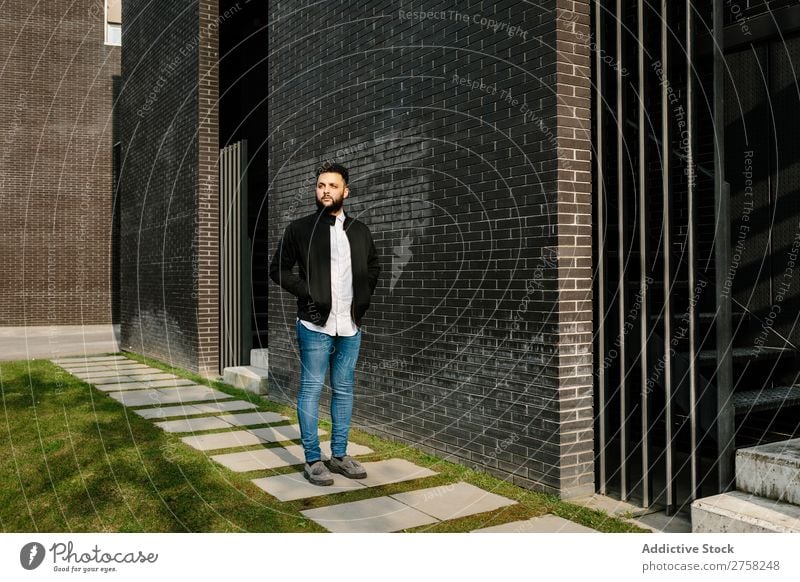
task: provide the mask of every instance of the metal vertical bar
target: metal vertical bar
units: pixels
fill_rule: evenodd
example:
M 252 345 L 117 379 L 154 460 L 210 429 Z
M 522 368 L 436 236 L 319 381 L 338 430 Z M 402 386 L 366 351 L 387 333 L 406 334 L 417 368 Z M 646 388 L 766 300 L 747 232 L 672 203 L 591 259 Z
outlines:
M 231 326 L 230 310 L 231 294 L 231 233 L 231 209 L 233 192 L 232 183 L 232 158 L 234 153 L 233 148 L 229 146 L 227 151 L 226 170 L 227 191 L 226 198 L 226 270 L 226 297 L 225 301 L 226 311 L 226 340 L 228 365 L 232 365 Z
M 724 107 L 723 0 L 713 0 L 713 36 L 714 40 L 713 89 L 714 108 L 713 115 L 714 137 L 714 188 L 716 216 L 715 225 L 715 278 L 717 303 L 716 307 L 717 399 L 718 485 L 719 492 L 728 491 L 732 486 L 734 474 L 733 469 L 733 457 L 734 417 L 731 399 L 731 390 L 733 383 L 731 352 L 732 326 L 731 301 L 730 295 L 724 291 L 731 254 L 730 221 L 731 212 L 729 194 L 726 188 L 724 169 Z
M 605 221 L 604 213 L 605 193 L 603 172 L 604 168 L 603 119 L 603 96 L 602 49 L 603 45 L 601 0 L 595 0 L 595 38 L 596 42 L 595 59 L 595 78 L 596 152 L 597 173 L 596 196 L 597 270 L 598 276 L 597 294 L 598 348 L 600 365 L 598 365 L 599 445 L 599 472 L 600 494 L 607 495 L 607 479 L 606 436 L 607 432 L 605 407 L 606 401 L 606 382 L 604 361 L 606 356 L 605 325 L 606 310 L 605 305 Z
M 225 240 L 225 235 L 226 185 L 225 162 L 226 152 L 224 147 L 220 151 L 220 231 L 219 229 L 221 251 L 220 254 L 220 279 L 219 283 L 220 293 L 221 314 L 222 319 L 220 327 L 220 337 L 221 369 L 227 368 L 227 362 L 225 346 L 225 327 L 227 320 L 225 309 L 225 281 L 226 283 L 225 270 L 226 263 L 225 256 L 226 249 Z
M 224 173 L 225 187 L 224 204 L 225 212 L 223 226 L 224 251 L 223 256 L 224 261 L 223 274 L 224 279 L 223 312 L 225 320 L 223 325 L 224 335 L 223 341 L 225 357 L 225 364 L 230 366 L 229 327 L 229 315 L 228 311 L 229 283 L 229 241 L 228 237 L 229 231 L 229 198 L 230 194 L 229 171 L 230 147 L 224 148 Z
M 220 215 L 221 261 L 220 293 L 221 305 L 221 309 L 223 321 L 220 327 L 221 334 L 220 341 L 220 346 L 222 357 L 222 368 L 227 367 L 226 335 L 227 315 L 225 311 L 225 285 L 227 280 L 225 271 L 226 265 L 226 260 L 225 256 L 226 248 L 225 232 L 226 192 L 227 192 L 225 166 L 226 151 L 224 147 L 221 151 L 221 162 L 222 168 L 220 173 L 221 209 Z
M 243 365 L 250 362 L 250 351 L 252 347 L 251 302 L 251 264 L 250 253 L 249 220 L 248 172 L 249 164 L 248 143 L 245 139 L 241 141 L 242 160 L 240 176 L 240 213 L 241 227 L 239 235 L 239 242 L 241 253 L 240 267 L 242 275 L 240 279 L 240 311 L 237 315 L 240 322 L 240 336 L 243 340 L 241 349 L 242 357 L 238 364 Z
M 638 50 L 638 90 L 639 98 L 638 121 L 639 181 L 638 185 L 640 277 L 640 299 L 641 303 L 640 320 L 640 359 L 642 450 L 642 508 L 648 508 L 650 492 L 648 442 L 649 424 L 647 383 L 648 369 L 648 359 L 647 340 L 649 325 L 649 314 L 647 298 L 647 270 L 648 255 L 647 232 L 647 203 L 646 189 L 647 185 L 646 146 L 647 127 L 645 105 L 645 93 L 644 4 L 643 0 L 638 0 L 637 10 L 638 28 L 637 32 Z
M 233 242 L 235 253 L 234 270 L 235 268 L 234 287 L 234 307 L 232 310 L 232 317 L 235 322 L 234 339 L 236 347 L 236 362 L 238 366 L 242 361 L 241 330 L 241 322 L 240 318 L 241 306 L 241 247 L 240 243 L 241 237 L 240 233 L 241 229 L 241 183 L 242 159 L 241 142 L 237 142 L 236 147 L 237 156 L 236 163 L 236 204 L 234 208 L 236 224 L 236 228 L 233 234 Z
M 672 284 L 671 261 L 670 178 L 670 155 L 671 143 L 669 125 L 670 86 L 669 81 L 669 54 L 668 45 L 669 37 L 667 0 L 661 0 L 661 55 L 662 75 L 662 189 L 663 211 L 663 273 L 664 295 L 664 379 L 666 432 L 665 436 L 666 506 L 667 515 L 673 514 L 674 498 L 673 484 L 672 407 L 672 382 L 671 357 L 672 323 L 671 302 Z
M 227 179 L 226 212 L 226 314 L 226 340 L 228 364 L 232 366 L 233 358 L 231 340 L 231 322 L 230 313 L 231 291 L 231 210 L 233 191 L 232 170 L 234 150 L 230 145 L 227 152 L 227 170 L 226 175 Z
M 233 191 L 232 217 L 232 224 L 235 226 L 231 229 L 232 261 L 232 274 L 231 287 L 232 291 L 231 304 L 231 325 L 234 362 L 238 365 L 240 358 L 239 325 L 238 311 L 239 287 L 239 258 L 238 237 L 240 224 L 239 219 L 239 178 L 241 165 L 240 160 L 240 144 L 237 142 L 234 147 L 235 156 L 234 161 L 234 173 L 235 187 Z
M 240 363 L 240 359 L 239 314 L 239 276 L 240 272 L 239 255 L 239 233 L 240 223 L 239 219 L 240 185 L 241 151 L 239 142 L 235 143 L 234 173 L 235 187 L 233 192 L 232 217 L 233 228 L 231 232 L 232 259 L 232 277 L 231 286 L 232 290 L 231 305 L 232 335 L 233 355 L 236 366 Z
M 687 143 L 686 148 L 688 221 L 687 227 L 688 253 L 689 333 L 688 331 L 689 377 L 690 454 L 691 500 L 699 498 L 698 483 L 697 425 L 697 383 L 696 354 L 697 313 L 696 278 L 695 185 L 694 152 L 694 81 L 693 77 L 694 63 L 694 30 L 692 14 L 692 0 L 686 0 L 685 6 L 686 12 L 686 57 L 687 61 L 686 76 Z
M 623 43 L 622 39 L 623 29 L 622 23 L 623 17 L 622 0 L 616 0 L 616 15 L 617 83 L 616 106 L 617 128 L 617 194 L 618 250 L 618 301 L 620 390 L 620 460 L 621 500 L 625 501 L 628 497 L 627 446 L 627 399 L 626 382 L 627 366 L 625 354 L 625 256 L 624 188 L 624 141 L 623 137 L 624 123 L 623 96 L 623 57 L 622 53 Z
M 223 178 L 224 191 L 223 200 L 223 205 L 224 211 L 222 223 L 222 239 L 223 249 L 222 258 L 223 262 L 222 273 L 222 314 L 225 320 L 222 326 L 222 342 L 225 358 L 224 366 L 230 366 L 230 358 L 228 340 L 228 269 L 230 262 L 228 258 L 229 247 L 228 246 L 228 215 L 230 203 L 229 199 L 230 193 L 230 185 L 228 181 L 228 166 L 230 155 L 230 148 L 226 148 L 222 150 Z

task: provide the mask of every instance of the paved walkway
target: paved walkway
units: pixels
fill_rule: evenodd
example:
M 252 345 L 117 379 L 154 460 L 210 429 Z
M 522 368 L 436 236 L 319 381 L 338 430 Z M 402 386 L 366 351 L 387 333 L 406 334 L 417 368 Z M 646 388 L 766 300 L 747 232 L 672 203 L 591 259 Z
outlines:
M 399 458 L 364 463 L 369 476 L 362 480 L 351 480 L 335 474 L 333 486 L 321 487 L 307 483 L 301 471 L 270 476 L 271 469 L 290 466 L 301 468 L 304 461 L 302 446 L 291 442 L 299 439 L 299 426 L 278 413 L 257 411 L 254 404 L 236 399 L 225 393 L 158 370 L 121 356 L 89 356 L 53 359 L 54 363 L 97 388 L 164 430 L 173 433 L 189 433 L 180 439 L 187 445 L 209 454 L 214 461 L 236 472 L 264 471 L 265 475 L 251 480 L 255 485 L 282 502 L 327 495 L 332 504 L 300 512 L 331 532 L 394 532 L 499 509 L 518 502 L 463 482 L 426 488 L 424 480 L 437 472 Z M 596 531 L 553 515 L 474 530 L 481 533 L 508 532 L 576 533 Z M 419 489 L 346 503 L 336 503 L 338 493 L 402 482 L 420 480 Z M 350 442 L 347 453 L 356 456 L 373 453 L 368 447 Z M 330 456 L 330 441 L 321 442 L 324 458 Z
M 53 358 L 91 354 L 116 352 L 120 351 L 119 340 L 119 325 L 38 326 L 0 327 L 0 360 L 23 360 L 43 358 Z

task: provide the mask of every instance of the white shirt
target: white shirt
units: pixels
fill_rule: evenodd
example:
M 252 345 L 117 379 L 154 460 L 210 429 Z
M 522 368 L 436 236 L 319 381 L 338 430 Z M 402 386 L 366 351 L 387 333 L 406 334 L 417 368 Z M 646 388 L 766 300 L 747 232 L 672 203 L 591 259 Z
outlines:
M 358 331 L 351 314 L 351 306 L 353 298 L 351 257 L 349 241 L 344 229 L 345 214 L 343 210 L 336 218 L 334 224 L 330 228 L 330 252 L 331 303 L 332 307 L 328 318 L 324 326 L 319 326 L 304 320 L 299 320 L 306 328 L 333 336 L 354 336 Z

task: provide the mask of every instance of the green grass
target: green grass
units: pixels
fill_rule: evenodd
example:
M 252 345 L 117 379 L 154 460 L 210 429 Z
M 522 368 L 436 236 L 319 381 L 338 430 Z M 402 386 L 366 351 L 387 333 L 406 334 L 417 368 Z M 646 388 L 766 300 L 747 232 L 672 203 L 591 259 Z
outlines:
M 463 481 L 516 500 L 520 503 L 497 511 L 416 528 L 408 531 L 459 532 L 551 513 L 605 532 L 641 532 L 636 526 L 602 513 L 563 502 L 552 496 L 531 492 L 479 471 L 352 429 L 351 441 L 369 446 L 375 452 L 360 459 L 368 461 L 399 457 L 437 471 L 438 475 L 418 480 L 292 502 L 280 502 L 250 482 L 266 472 L 234 473 L 212 461 L 209 456 L 182 443 L 179 435 L 164 432 L 103 393 L 46 360 L 0 362 L 0 529 L 6 532 L 320 532 L 325 530 L 299 513 L 305 509 Z M 258 405 L 258 410 L 280 412 L 296 422 L 295 409 L 267 401 L 261 397 L 136 354 L 124 354 L 130 358 L 215 388 Z M 268 474 L 296 472 L 298 467 L 284 467 Z M 329 422 L 322 420 L 321 427 L 330 431 Z

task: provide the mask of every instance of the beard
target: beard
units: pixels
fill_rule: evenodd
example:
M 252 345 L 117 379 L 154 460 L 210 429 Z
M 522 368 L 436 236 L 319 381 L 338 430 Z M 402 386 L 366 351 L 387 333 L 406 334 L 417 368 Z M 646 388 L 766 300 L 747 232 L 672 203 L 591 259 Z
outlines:
M 342 208 L 344 200 L 343 198 L 337 199 L 339 200 L 334 199 L 333 203 L 329 206 L 327 206 L 318 200 L 316 202 L 317 209 L 319 213 L 324 212 L 331 213 L 338 212 L 338 210 Z

